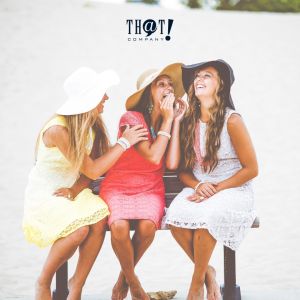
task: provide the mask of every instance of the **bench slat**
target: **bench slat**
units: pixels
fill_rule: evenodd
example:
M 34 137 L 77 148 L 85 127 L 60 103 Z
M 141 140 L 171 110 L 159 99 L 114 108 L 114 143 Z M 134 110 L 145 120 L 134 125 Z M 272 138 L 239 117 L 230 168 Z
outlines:
M 179 180 L 177 176 L 164 176 L 163 181 L 164 179 L 165 191 L 167 193 L 177 193 L 181 192 L 184 187 L 185 187 L 183 183 Z M 99 177 L 99 178 L 93 181 L 89 187 L 93 192 L 94 194 L 99 195 L 101 182 L 103 181 L 104 177 Z
M 168 208 L 173 200 L 177 195 L 177 193 L 169 193 L 165 194 L 165 199 L 166 207 Z
M 163 177 L 165 188 L 165 193 L 177 193 L 177 194 L 181 192 L 186 186 L 182 183 L 176 175 L 174 176 L 165 176 Z

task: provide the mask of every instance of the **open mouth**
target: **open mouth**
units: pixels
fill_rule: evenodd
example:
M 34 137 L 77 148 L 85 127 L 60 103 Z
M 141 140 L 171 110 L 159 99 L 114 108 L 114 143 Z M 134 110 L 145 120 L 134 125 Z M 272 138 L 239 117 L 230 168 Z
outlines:
M 169 94 L 165 94 L 164 96 L 163 94 L 163 99 L 167 97 Z
M 205 88 L 205 86 L 201 84 L 196 86 L 198 87 L 196 88 Z

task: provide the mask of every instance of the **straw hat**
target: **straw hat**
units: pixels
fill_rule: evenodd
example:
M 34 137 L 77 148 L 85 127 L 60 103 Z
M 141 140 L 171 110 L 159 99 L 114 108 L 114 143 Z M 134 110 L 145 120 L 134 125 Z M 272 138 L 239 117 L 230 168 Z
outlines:
M 93 70 L 87 67 L 81 67 L 69 76 L 65 81 L 63 86 L 66 93 L 69 98 L 56 112 L 57 114 L 64 115 L 72 115 L 84 113 L 90 111 L 96 107 L 102 99 L 108 88 L 114 85 L 117 85 L 120 81 L 119 77 L 115 71 L 111 70 L 106 70 L 98 74 Z
M 182 76 L 182 72 L 181 67 L 185 65 L 181 63 L 176 63 L 169 65 L 162 70 L 154 69 L 150 69 L 142 73 L 139 77 L 137 81 L 137 91 L 128 98 L 126 102 L 126 111 L 136 106 L 140 99 L 146 87 L 154 81 L 158 76 L 165 75 L 169 76 L 172 82 L 174 88 L 175 96 L 175 101 L 177 101 L 177 98 L 181 98 L 185 93 L 181 78 Z

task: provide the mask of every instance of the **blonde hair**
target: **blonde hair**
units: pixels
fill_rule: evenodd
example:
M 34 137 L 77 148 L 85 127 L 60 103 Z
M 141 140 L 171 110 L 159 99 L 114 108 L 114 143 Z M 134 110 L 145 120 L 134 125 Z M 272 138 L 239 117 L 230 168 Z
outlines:
M 202 166 L 204 172 L 212 172 L 218 164 L 218 159 L 217 154 L 220 147 L 220 137 L 223 126 L 226 106 L 226 93 L 224 81 L 220 77 L 218 72 L 218 84 L 214 96 L 215 103 L 209 108 L 209 121 L 207 122 L 206 139 L 206 143 L 205 147 L 206 151 L 206 155 L 203 159 Z M 181 157 L 181 168 L 185 170 L 193 170 L 196 157 L 194 149 L 195 139 L 195 130 L 201 115 L 200 104 L 199 99 L 195 96 L 194 85 L 194 80 L 192 81 L 187 94 L 188 105 L 186 114 L 182 122 L 180 131 L 181 147 L 182 156 Z M 194 77 L 200 72 L 201 67 L 194 72 Z
M 87 139 L 89 132 L 90 127 L 94 129 L 95 135 L 95 141 L 99 139 L 100 140 L 99 147 L 99 156 L 101 156 L 108 151 L 110 146 L 107 129 L 101 117 L 98 113 L 97 108 L 85 113 L 67 116 L 63 116 L 66 121 L 69 138 L 68 143 L 69 147 L 68 151 L 71 168 L 70 172 L 70 176 L 78 173 L 83 163 L 85 154 L 86 153 Z M 37 161 L 37 158 L 39 143 L 42 131 L 40 131 L 36 144 L 35 157 Z M 57 114 L 50 119 L 47 123 L 53 118 L 57 117 Z

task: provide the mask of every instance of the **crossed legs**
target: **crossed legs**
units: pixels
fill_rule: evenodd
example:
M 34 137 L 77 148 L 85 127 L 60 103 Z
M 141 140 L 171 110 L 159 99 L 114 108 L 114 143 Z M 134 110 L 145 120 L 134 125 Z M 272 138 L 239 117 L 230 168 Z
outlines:
M 208 265 L 209 260 L 216 243 L 216 241 L 209 233 L 206 229 L 198 229 L 194 230 L 181 228 L 180 227 L 170 226 L 172 235 L 189 257 L 193 261 L 195 265 L 194 273 L 191 285 L 189 294 L 188 299 L 195 298 L 199 299 L 203 299 L 203 285 L 205 281 L 207 289 L 207 299 L 212 300 L 219 299 L 221 295 L 219 287 L 215 279 L 216 275 L 214 268 Z
M 151 244 L 154 238 L 156 229 L 154 223 L 150 220 L 137 220 L 135 231 L 131 241 L 129 233 L 130 231 L 130 225 L 129 220 L 116 220 L 111 226 L 111 236 L 112 246 L 116 255 L 119 259 L 122 270 L 120 272 L 118 280 L 113 289 L 112 298 L 114 300 L 123 300 L 127 295 L 129 286 L 133 299 L 149 299 L 149 298 L 142 288 L 134 272 L 134 268 L 145 252 Z
M 76 270 L 74 275 L 69 282 L 70 294 L 69 292 L 68 300 L 77 300 L 81 299 L 81 294 L 82 288 L 103 243 L 106 231 L 107 216 L 96 224 L 81 227 L 71 234 L 56 241 L 52 246 L 41 273 L 36 283 L 36 293 L 35 300 L 52 300 L 50 286 L 54 275 L 60 266 L 70 258 L 71 258 L 79 246 L 79 257 Z

